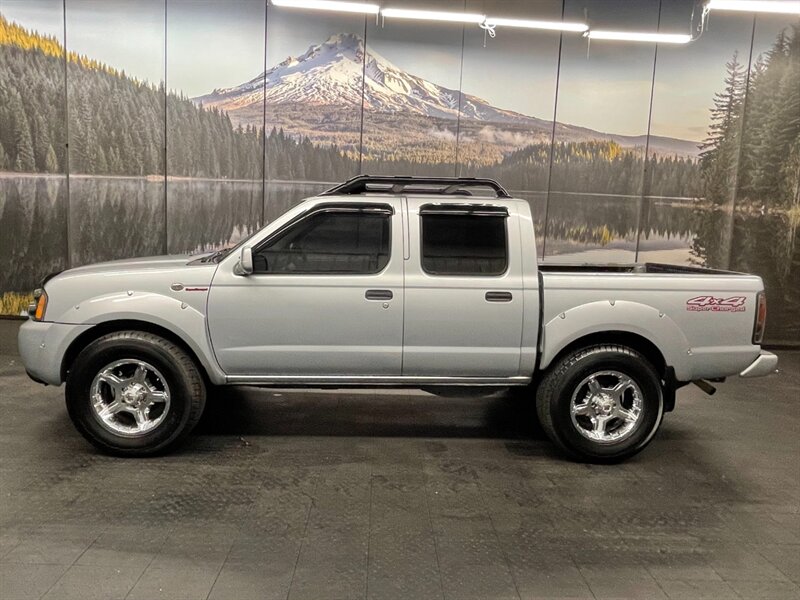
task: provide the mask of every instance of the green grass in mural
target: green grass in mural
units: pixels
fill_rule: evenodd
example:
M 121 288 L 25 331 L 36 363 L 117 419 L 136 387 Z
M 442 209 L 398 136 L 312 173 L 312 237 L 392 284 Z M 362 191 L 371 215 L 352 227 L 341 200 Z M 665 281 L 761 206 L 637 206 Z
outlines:
M 27 293 L 7 292 L 0 295 L 0 314 L 5 315 L 19 315 L 27 310 L 28 305 L 33 301 L 33 297 L 32 293 Z

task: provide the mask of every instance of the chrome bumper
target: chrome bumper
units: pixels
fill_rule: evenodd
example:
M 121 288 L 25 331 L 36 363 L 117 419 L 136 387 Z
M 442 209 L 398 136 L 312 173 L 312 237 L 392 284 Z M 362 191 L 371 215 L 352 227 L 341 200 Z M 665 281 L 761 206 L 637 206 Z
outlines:
M 745 378 L 759 377 L 769 375 L 775 372 L 778 362 L 778 356 L 770 352 L 761 351 L 760 355 L 744 370 L 738 375 Z

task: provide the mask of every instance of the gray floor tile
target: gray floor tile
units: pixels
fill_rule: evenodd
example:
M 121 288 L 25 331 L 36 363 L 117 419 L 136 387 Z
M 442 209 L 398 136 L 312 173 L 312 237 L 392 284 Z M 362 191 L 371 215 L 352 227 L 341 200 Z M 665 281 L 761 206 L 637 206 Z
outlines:
M 368 567 L 368 596 L 372 598 L 433 598 L 440 597 L 442 593 L 442 584 L 437 561 L 435 542 L 430 533 L 420 535 L 412 532 L 407 532 L 390 535 L 380 531 L 370 539 Z
M 226 563 L 219 574 L 210 593 L 209 600 L 269 600 L 286 599 L 292 575 L 293 564 L 287 568 L 278 568 L 273 564 L 242 563 L 236 564 Z
M 731 581 L 730 585 L 742 598 L 756 600 L 796 600 L 800 599 L 800 587 L 794 583 L 783 581 Z
M 59 565 L 24 564 L 0 564 L 0 597 L 4 600 L 38 600 L 61 576 L 67 570 L 67 566 Z
M 59 579 L 44 597 L 44 600 L 123 600 L 136 583 L 145 567 L 118 566 L 100 566 L 72 565 Z
M 57 536 L 51 536 L 47 534 L 36 534 L 24 539 L 3 557 L 3 562 L 31 564 L 56 564 L 69 565 L 76 561 L 90 546 L 94 540 L 88 539 L 64 539 Z
M 150 565 L 143 573 L 127 597 L 128 600 L 155 600 L 159 599 L 172 600 L 194 600 L 198 598 L 206 598 L 210 592 L 219 572 L 219 567 L 195 567 L 177 566 L 163 567 Z
M 735 591 L 727 582 L 719 580 L 696 580 L 664 580 L 659 582 L 661 586 L 671 600 L 730 600 L 738 597 Z
M 111 527 L 100 535 L 80 557 L 76 563 L 80 565 L 146 567 L 160 550 L 167 539 L 168 531 L 161 527 L 153 528 L 143 526 L 134 528 L 128 527 Z
M 785 575 L 790 580 L 797 584 L 800 584 L 800 545 L 762 545 L 758 547 L 758 552 Z
M 594 596 L 584 578 L 577 568 L 568 563 L 559 566 L 512 568 L 514 580 L 522 598 L 537 598 L 541 597 L 558 598 L 580 598 L 593 599 Z
M 595 596 L 598 600 L 616 598 L 646 598 L 654 600 L 667 598 L 663 589 L 644 567 L 621 567 L 608 566 L 581 566 L 580 571 Z
M 726 581 L 787 581 L 788 579 L 782 572 L 760 554 L 757 547 L 742 544 L 734 546 L 726 545 L 709 549 L 708 556 L 708 564 Z

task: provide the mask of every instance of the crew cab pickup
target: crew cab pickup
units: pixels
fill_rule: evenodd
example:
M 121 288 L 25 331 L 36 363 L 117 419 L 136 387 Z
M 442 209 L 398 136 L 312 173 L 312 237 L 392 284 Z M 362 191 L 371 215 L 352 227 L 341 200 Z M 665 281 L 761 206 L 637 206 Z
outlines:
M 79 432 L 100 449 L 121 455 L 139 456 L 166 451 L 186 436 L 201 416 L 209 386 L 421 388 L 444 396 L 514 387 L 517 396 L 531 398 L 546 434 L 567 455 L 583 461 L 612 462 L 633 455 L 648 444 L 675 403 L 676 389 L 692 381 L 711 392 L 711 383 L 729 376 L 756 377 L 775 372 L 778 357 L 760 349 L 767 314 L 763 284 L 758 276 L 684 266 L 652 264 L 598 266 L 539 264 L 529 202 L 511 197 L 496 181 L 480 179 L 359 176 L 305 201 L 232 248 L 198 256 L 172 256 L 114 261 L 68 270 L 46 279 L 19 334 L 20 354 L 31 377 L 44 384 L 66 384 L 66 407 Z

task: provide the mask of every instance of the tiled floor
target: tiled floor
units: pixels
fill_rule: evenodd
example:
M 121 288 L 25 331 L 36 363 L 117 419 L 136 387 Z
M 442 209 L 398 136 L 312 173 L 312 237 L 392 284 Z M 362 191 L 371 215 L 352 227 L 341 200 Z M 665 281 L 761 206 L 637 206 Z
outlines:
M 781 353 L 783 374 L 768 380 L 730 381 L 711 399 L 692 387 L 680 391 L 679 403 L 648 450 L 628 463 L 606 468 L 562 461 L 532 423 L 531 407 L 505 398 L 442 399 L 419 393 L 311 393 L 233 390 L 212 404 L 199 430 L 178 454 L 149 460 L 121 460 L 97 454 L 74 431 L 63 408 L 62 389 L 41 387 L 27 379 L 13 350 L 17 323 L 0 320 L 0 599 L 271 599 L 406 598 L 410 599 L 577 598 L 800 598 L 800 353 Z

